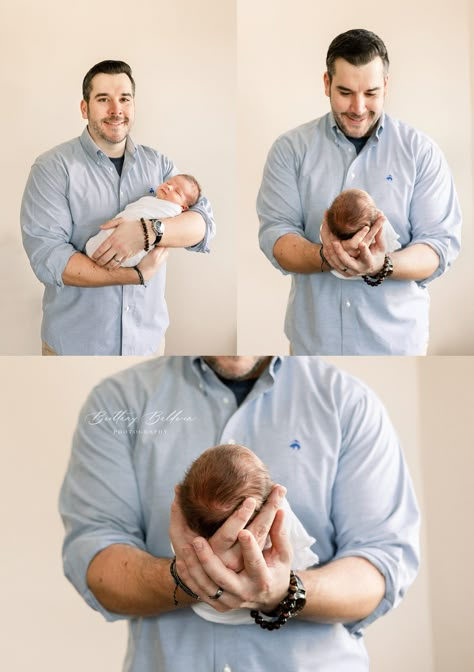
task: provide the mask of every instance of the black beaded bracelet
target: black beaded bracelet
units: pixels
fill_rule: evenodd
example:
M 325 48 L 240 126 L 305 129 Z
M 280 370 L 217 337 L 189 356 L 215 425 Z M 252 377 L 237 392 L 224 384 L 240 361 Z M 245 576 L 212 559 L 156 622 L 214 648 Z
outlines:
M 377 274 L 373 276 L 363 275 L 362 277 L 365 283 L 372 287 L 380 285 L 383 281 L 393 273 L 393 263 L 389 255 L 385 255 L 384 263 L 381 270 Z
M 177 572 L 176 567 L 176 556 L 174 556 L 171 562 L 170 567 L 170 573 L 175 583 L 175 586 L 173 594 L 174 605 L 177 607 L 178 603 L 176 596 L 178 588 L 182 588 L 180 589 L 189 596 L 199 601 L 200 597 L 196 594 L 182 581 Z
M 149 237 L 147 228 L 146 223 L 144 218 L 140 218 L 140 221 L 142 225 L 144 234 L 145 243 L 144 248 L 145 252 L 148 252 L 150 249 Z
M 140 284 L 146 288 L 146 286 L 143 275 L 141 271 L 137 266 L 132 267 L 135 269 L 139 276 Z

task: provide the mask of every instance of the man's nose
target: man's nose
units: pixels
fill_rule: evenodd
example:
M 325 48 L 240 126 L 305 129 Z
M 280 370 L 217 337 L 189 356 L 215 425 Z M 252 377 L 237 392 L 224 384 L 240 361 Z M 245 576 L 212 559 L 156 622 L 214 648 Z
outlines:
M 111 100 L 109 106 L 109 113 L 115 115 L 115 116 L 123 114 L 122 113 L 122 107 L 120 103 L 121 102 Z
M 356 115 L 361 116 L 365 112 L 366 108 L 365 99 L 363 95 L 353 95 L 351 102 L 351 112 Z

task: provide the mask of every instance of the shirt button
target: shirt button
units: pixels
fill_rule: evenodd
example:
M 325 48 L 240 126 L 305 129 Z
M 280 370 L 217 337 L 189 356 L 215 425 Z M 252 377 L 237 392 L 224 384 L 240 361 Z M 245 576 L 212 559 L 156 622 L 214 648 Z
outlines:
M 349 307 L 347 308 L 351 307 L 351 303 L 350 301 L 346 301 L 346 307 Z
M 224 404 L 228 404 L 229 402 L 229 398 L 225 396 L 224 398 L 223 396 L 223 400 L 222 398 Z
M 227 443 L 231 445 L 235 445 L 236 444 L 236 440 L 232 438 L 228 440 Z
M 130 309 L 130 307 L 129 306 L 125 306 L 125 310 L 127 313 Z
M 231 668 L 230 666 L 226 664 L 223 669 L 223 672 L 232 672 Z

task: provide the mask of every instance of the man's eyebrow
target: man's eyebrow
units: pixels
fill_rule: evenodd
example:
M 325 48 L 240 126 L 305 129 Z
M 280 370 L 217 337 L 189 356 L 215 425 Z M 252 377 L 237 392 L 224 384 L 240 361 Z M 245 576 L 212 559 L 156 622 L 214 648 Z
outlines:
M 95 94 L 94 98 L 105 97 L 109 97 L 112 95 L 109 93 L 98 93 L 96 94 Z M 120 97 L 132 97 L 132 94 L 127 92 L 125 92 L 120 94 Z
M 336 85 L 337 90 L 341 92 L 353 93 L 353 91 L 347 87 L 340 85 Z M 370 88 L 365 91 L 366 93 L 373 92 L 380 90 L 381 88 L 380 86 L 376 86 Z

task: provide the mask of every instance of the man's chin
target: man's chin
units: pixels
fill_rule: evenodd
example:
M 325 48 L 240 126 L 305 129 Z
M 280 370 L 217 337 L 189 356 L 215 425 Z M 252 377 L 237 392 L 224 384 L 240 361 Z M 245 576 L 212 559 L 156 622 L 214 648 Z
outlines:
M 269 360 L 269 357 L 233 356 L 204 356 L 203 358 L 206 362 L 219 376 L 232 380 L 245 380 L 243 379 L 258 377 Z

